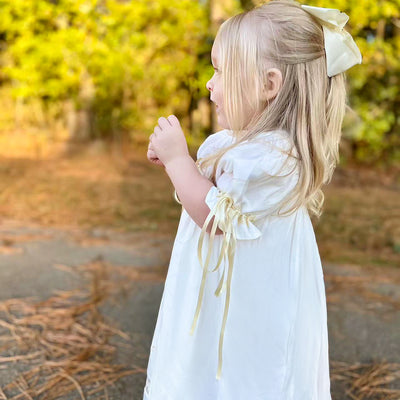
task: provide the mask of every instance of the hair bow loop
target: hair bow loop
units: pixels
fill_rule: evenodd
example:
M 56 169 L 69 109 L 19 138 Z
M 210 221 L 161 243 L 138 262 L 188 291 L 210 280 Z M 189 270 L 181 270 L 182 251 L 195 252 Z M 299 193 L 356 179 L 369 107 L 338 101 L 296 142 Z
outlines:
M 327 74 L 330 77 L 345 71 L 356 64 L 361 64 L 362 60 L 362 55 L 357 45 L 350 34 L 344 28 L 349 19 L 348 15 L 336 9 L 333 9 L 301 5 L 303 9 L 317 19 L 323 27 L 325 43 L 325 48 L 327 63 Z

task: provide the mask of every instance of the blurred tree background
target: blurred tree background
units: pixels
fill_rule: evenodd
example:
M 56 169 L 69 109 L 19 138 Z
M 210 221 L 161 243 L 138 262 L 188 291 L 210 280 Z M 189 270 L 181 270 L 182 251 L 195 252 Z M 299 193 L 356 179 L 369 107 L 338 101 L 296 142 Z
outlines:
M 117 138 L 125 137 L 145 142 L 159 116 L 175 113 L 189 133 L 189 139 L 202 138 L 214 128 L 213 114 L 205 85 L 212 74 L 210 55 L 213 38 L 220 23 L 235 13 L 261 3 L 256 0 L 137 0 L 132 1 L 104 0 L 0 0 L 0 104 L 1 108 L 0 131 L 7 136 L 20 129 L 51 141 L 63 134 L 71 140 L 88 140 L 96 138 Z M 340 9 L 351 16 L 348 26 L 363 54 L 363 63 L 349 70 L 349 103 L 354 112 L 349 112 L 344 123 L 344 139 L 348 148 L 343 154 L 360 162 L 389 164 L 400 160 L 400 0 L 358 1 L 331 0 L 325 1 L 310 0 L 307 4 Z
M 220 24 L 232 15 L 260 4 L 258 0 L 0 0 L 0 217 L 46 225 L 61 225 L 88 228 L 99 227 L 171 235 L 175 234 L 181 210 L 173 197 L 173 187 L 163 170 L 146 160 L 148 140 L 159 117 L 174 113 L 182 123 L 192 156 L 207 135 L 218 130 L 217 119 L 205 85 L 213 73 L 210 56 L 213 40 Z M 351 17 L 345 28 L 352 33 L 363 55 L 363 63 L 348 70 L 348 101 L 350 108 L 344 121 L 341 145 L 341 161 L 331 183 L 325 188 L 326 198 L 323 217 L 314 223 L 322 257 L 327 261 L 340 262 L 399 265 L 400 247 L 399 199 L 400 131 L 400 0 L 350 0 L 310 0 L 307 4 L 341 9 Z
M 348 71 L 349 83 L 349 103 L 354 109 L 358 117 L 351 118 L 349 114 L 344 125 L 344 135 L 351 139 L 355 158 L 367 162 L 387 162 L 400 160 L 400 10 L 400 0 L 388 0 L 372 1 L 366 0 L 354 1 L 330 0 L 328 5 L 326 1 L 310 1 L 311 5 L 337 8 L 348 14 L 350 18 L 348 26 L 363 56 L 363 63 L 353 68 Z
M 138 132 L 149 132 L 160 114 L 174 112 L 179 116 L 190 115 L 199 98 L 206 96 L 205 82 L 210 69 L 205 56 L 209 51 L 207 6 L 192 0 L 138 0 L 126 2 L 114 0 L 99 1 L 95 0 L 1 0 L 0 6 L 1 80 L 1 98 L 10 107 L 2 107 L 3 114 L 0 129 L 8 130 L 26 123 L 57 126 L 64 126 L 72 139 L 87 139 L 128 134 L 133 136 Z
M 263 3 L 259 0 L 0 0 L 0 297 L 8 302 L 0 304 L 0 338 L 4 340 L 0 376 L 0 398 L 61 398 L 65 382 L 89 397 L 113 381 L 121 371 L 112 369 L 108 361 L 113 352 L 109 336 L 127 327 L 138 347 L 122 346 L 117 358 L 141 366 L 150 345 L 151 320 L 159 307 L 158 283 L 165 278 L 182 208 L 174 199 L 174 187 L 163 168 L 148 162 L 146 155 L 149 137 L 161 116 L 176 115 L 182 124 L 192 157 L 207 135 L 220 129 L 205 85 L 213 73 L 210 56 L 213 40 L 221 23 L 231 16 Z M 379 362 L 384 354 L 394 355 L 390 363 L 394 372 L 400 355 L 393 351 L 399 330 L 393 313 L 399 310 L 400 257 L 400 0 L 299 0 L 310 5 L 341 9 L 351 17 L 347 27 L 363 53 L 363 63 L 348 70 L 348 111 L 344 121 L 339 164 L 329 185 L 323 188 L 325 199 L 321 219 L 312 221 L 324 270 L 335 358 L 358 363 L 347 368 L 341 361 L 335 375 L 344 399 L 345 381 L 351 381 L 345 393 L 360 400 L 371 393 L 384 398 L 395 392 L 385 384 L 392 385 L 397 377 Z M 63 271 L 82 271 L 82 278 L 90 278 L 90 286 L 81 293 L 71 290 L 74 282 L 58 274 Z M 141 396 L 146 378 L 135 373 L 140 381 L 126 387 L 130 400 L 137 385 Z M 4 383 L 14 378 L 15 396 L 7 392 Z M 111 330 L 103 315 L 121 321 Z M 96 307 L 111 295 L 113 302 L 104 308 Z M 48 292 L 57 287 L 57 296 L 45 300 Z M 44 298 L 32 306 L 32 295 Z M 79 300 L 77 307 L 71 305 L 72 298 Z M 20 301 L 26 292 L 30 301 Z M 135 291 L 143 283 L 145 291 Z M 46 391 L 56 389 L 57 396 Z M 33 370 L 24 369 L 30 362 Z

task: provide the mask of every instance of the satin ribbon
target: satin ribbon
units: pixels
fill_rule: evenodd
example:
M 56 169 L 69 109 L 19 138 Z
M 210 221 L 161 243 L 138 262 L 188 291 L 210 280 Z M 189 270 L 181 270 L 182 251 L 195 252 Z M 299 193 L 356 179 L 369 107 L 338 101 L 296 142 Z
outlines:
M 345 71 L 356 64 L 361 64 L 362 60 L 362 55 L 357 45 L 350 34 L 344 28 L 349 19 L 347 14 L 335 9 L 316 7 L 305 5 L 300 5 L 303 9 L 317 19 L 323 28 L 324 34 L 325 48 L 327 63 L 327 74 L 330 77 Z
M 222 353 L 225 327 L 229 308 L 230 294 L 230 289 L 236 245 L 235 224 L 245 223 L 247 224 L 255 219 L 255 216 L 251 214 L 242 214 L 240 210 L 234 206 L 233 200 L 227 193 L 221 192 L 217 194 L 218 200 L 206 219 L 202 228 L 198 243 L 198 258 L 203 271 L 197 305 L 193 322 L 190 333 L 192 336 L 195 329 L 197 322 L 204 293 L 207 272 L 215 272 L 219 267 L 224 259 L 228 258 L 228 269 L 227 282 L 224 282 L 225 272 L 225 267 L 224 265 L 223 273 L 215 293 L 218 298 L 224 289 L 226 288 L 225 306 L 222 325 L 219 339 L 218 368 L 216 378 L 220 379 L 222 367 Z M 218 225 L 223 232 L 223 240 L 219 256 L 216 267 L 212 271 L 208 271 L 213 245 L 216 230 Z M 202 249 L 207 226 L 214 215 L 214 218 L 208 242 L 208 250 L 205 262 L 203 265 Z
M 198 319 L 205 288 L 206 276 L 208 272 L 215 272 L 224 260 L 228 259 L 228 269 L 227 282 L 224 282 L 225 272 L 225 264 L 224 266 L 223 273 L 217 288 L 214 294 L 219 297 L 224 289 L 226 289 L 225 305 L 222 325 L 219 338 L 218 367 L 216 378 L 220 380 L 222 369 L 222 353 L 225 328 L 229 308 L 230 294 L 230 290 L 233 268 L 234 257 L 236 249 L 236 244 L 235 225 L 244 223 L 248 225 L 252 221 L 256 220 L 256 215 L 248 213 L 244 214 L 235 206 L 232 197 L 227 193 L 220 191 L 217 196 L 218 200 L 204 222 L 200 235 L 198 243 L 198 258 L 203 271 L 196 309 L 190 333 L 190 335 L 193 335 Z M 223 240 L 217 264 L 212 271 L 208 271 L 216 230 L 218 225 L 223 232 Z M 214 219 L 208 241 L 208 250 L 205 262 L 203 264 L 202 250 L 207 227 L 210 221 L 214 216 Z M 177 202 L 183 206 L 178 197 L 175 189 L 174 191 L 174 197 Z M 202 173 L 200 166 L 196 163 L 200 172 Z
M 175 189 L 174 192 L 175 193 L 173 193 L 175 201 L 179 203 L 181 206 L 182 204 L 180 201 L 178 195 L 177 197 L 177 193 Z

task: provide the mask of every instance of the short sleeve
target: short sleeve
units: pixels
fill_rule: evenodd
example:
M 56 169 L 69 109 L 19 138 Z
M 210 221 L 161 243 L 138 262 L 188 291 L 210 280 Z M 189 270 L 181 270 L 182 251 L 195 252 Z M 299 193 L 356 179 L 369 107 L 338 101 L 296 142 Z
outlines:
M 203 158 L 215 153 L 222 148 L 232 143 L 233 137 L 229 134 L 227 129 L 223 129 L 208 136 L 204 141 L 199 147 L 197 153 L 197 158 Z
M 216 186 L 211 187 L 204 200 L 211 210 L 216 209 L 218 203 L 223 196 L 230 198 L 233 207 L 237 209 L 242 217 L 232 221 L 237 239 L 254 239 L 260 236 L 261 232 L 253 222 L 269 215 L 273 215 L 278 209 L 281 202 L 296 186 L 298 179 L 298 171 L 297 158 L 293 157 L 294 149 L 289 139 L 277 134 L 258 138 L 250 142 L 244 142 L 230 150 L 222 157 L 217 169 L 216 178 Z M 227 221 L 222 220 L 217 224 L 222 231 Z M 229 215 L 226 211 L 223 215 Z

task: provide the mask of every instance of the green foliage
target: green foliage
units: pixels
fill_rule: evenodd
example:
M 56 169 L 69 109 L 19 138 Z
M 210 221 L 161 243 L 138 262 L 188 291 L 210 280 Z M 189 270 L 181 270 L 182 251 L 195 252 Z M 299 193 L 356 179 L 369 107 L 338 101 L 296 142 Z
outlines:
M 208 34 L 210 28 L 208 18 L 208 1 L 183 0 L 0 0 L 0 84 L 12 86 L 14 96 L 26 102 L 38 99 L 52 108 L 68 99 L 72 99 L 77 109 L 90 110 L 94 127 L 94 134 L 109 135 L 121 129 L 150 132 L 159 116 L 173 113 L 186 118 L 200 98 L 209 96 L 205 84 L 212 74 L 209 57 L 212 41 Z M 349 102 L 360 122 L 348 121 L 344 133 L 354 141 L 357 159 L 370 161 L 400 159 L 400 0 L 329 0 L 308 0 L 306 4 L 340 9 L 351 16 L 346 28 L 351 32 L 363 54 L 363 64 L 354 66 L 347 73 L 349 77 Z M 250 8 L 250 0 L 231 0 L 238 7 Z M 252 0 L 253 4 L 261 4 L 262 0 Z
M 46 102 L 61 102 L 66 99 L 74 99 L 77 108 L 89 108 L 95 120 L 97 133 L 109 134 L 112 128 L 148 128 L 145 117 L 148 109 L 155 108 L 163 109 L 167 112 L 186 113 L 189 105 L 189 93 L 199 96 L 205 94 L 198 87 L 198 77 L 205 73 L 197 68 L 198 54 L 210 50 L 205 44 L 205 35 L 207 31 L 207 17 L 204 6 L 192 0 L 139 0 L 124 2 L 113 0 L 98 1 L 94 0 L 0 0 L 0 40 L 3 39 L 2 78 L 12 82 L 14 95 L 25 99 L 39 98 Z
M 348 70 L 349 94 L 350 105 L 358 114 L 362 121 L 353 132 L 352 138 L 356 146 L 356 159 L 370 162 L 385 161 L 390 159 L 394 162 L 400 161 L 400 29 L 400 0 L 349 0 L 332 0 L 328 2 L 320 0 L 309 0 L 306 4 L 322 7 L 337 8 L 349 15 L 350 19 L 346 27 L 353 36 L 363 56 L 363 61 L 361 65 L 357 65 Z

